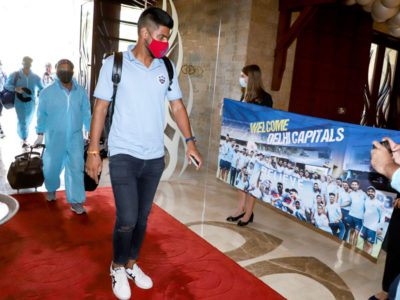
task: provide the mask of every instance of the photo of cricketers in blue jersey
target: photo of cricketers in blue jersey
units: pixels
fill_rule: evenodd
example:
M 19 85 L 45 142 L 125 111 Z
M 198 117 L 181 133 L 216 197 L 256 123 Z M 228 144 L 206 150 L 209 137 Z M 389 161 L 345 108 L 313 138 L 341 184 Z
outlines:
M 264 203 L 280 210 L 298 221 L 306 223 L 345 242 L 354 247 L 359 249 L 376 258 L 382 246 L 393 209 L 392 203 L 397 198 L 388 181 L 373 170 L 371 166 L 366 164 L 370 159 L 352 152 L 362 149 L 362 153 L 369 153 L 372 140 L 377 140 L 387 134 L 383 129 L 365 127 L 309 117 L 266 108 L 254 108 L 250 105 L 229 100 L 228 105 L 224 104 L 224 113 L 221 130 L 219 162 L 217 173 L 218 178 L 258 199 Z M 274 128 L 257 129 L 260 123 L 253 120 L 258 112 L 262 120 L 284 118 L 287 132 L 267 133 Z M 251 111 L 248 115 L 252 116 L 252 120 L 245 121 L 247 108 Z M 397 136 L 400 141 L 400 133 L 388 135 Z M 233 107 L 241 111 L 237 115 Z M 319 136 L 315 133 L 320 133 L 326 137 Z M 269 126 L 269 121 L 263 121 Z

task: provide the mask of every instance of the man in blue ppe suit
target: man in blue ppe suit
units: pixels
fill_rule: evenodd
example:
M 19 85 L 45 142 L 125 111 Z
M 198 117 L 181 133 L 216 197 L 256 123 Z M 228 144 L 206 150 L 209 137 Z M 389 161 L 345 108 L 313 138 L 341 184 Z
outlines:
M 32 59 L 28 56 L 24 57 L 22 62 L 23 68 L 18 71 L 11 74 L 7 80 L 5 87 L 7 90 L 16 92 L 15 101 L 15 108 L 18 120 L 17 130 L 18 134 L 22 141 L 22 147 L 27 148 L 27 140 L 29 132 L 29 128 L 34 114 L 37 95 L 43 88 L 43 84 L 41 78 L 30 70 L 31 69 Z M 17 75 L 17 80 L 14 79 Z
M 36 129 L 38 137 L 34 144 L 42 144 L 44 135 L 46 148 L 43 157 L 45 185 L 48 192 L 46 197 L 48 201 L 52 201 L 56 200 L 56 196 L 55 191 L 60 187 L 60 173 L 65 166 L 65 180 L 67 200 L 71 205 L 71 210 L 79 214 L 85 213 L 86 211 L 82 204 L 86 200 L 85 196 L 84 181 L 83 134 L 82 129 L 84 125 L 89 132 L 91 119 L 90 104 L 86 91 L 72 78 L 73 74 L 73 65 L 71 61 L 64 59 L 59 61 L 56 67 L 57 71 L 57 77 L 54 83 L 44 89 L 40 95 L 37 116 L 37 125 Z

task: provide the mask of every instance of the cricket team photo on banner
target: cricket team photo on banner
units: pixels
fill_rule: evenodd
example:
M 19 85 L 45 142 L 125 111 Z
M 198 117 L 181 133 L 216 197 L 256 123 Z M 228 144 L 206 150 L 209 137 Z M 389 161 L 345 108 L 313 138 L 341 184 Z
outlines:
M 374 140 L 380 141 L 389 135 L 396 143 L 400 143 L 400 132 L 345 123 L 296 114 L 228 99 L 224 99 L 217 174 L 218 178 L 301 221 L 330 234 L 358 248 L 374 258 L 378 257 L 389 223 L 393 209 L 392 201 L 396 199 L 396 192 L 392 189 L 388 180 L 373 169 L 370 164 L 372 144 Z

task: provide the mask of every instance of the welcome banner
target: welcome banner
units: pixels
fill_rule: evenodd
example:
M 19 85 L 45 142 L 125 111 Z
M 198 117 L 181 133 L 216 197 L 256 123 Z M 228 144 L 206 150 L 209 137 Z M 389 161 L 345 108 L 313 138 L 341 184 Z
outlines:
M 400 144 L 400 132 L 345 123 L 305 116 L 228 99 L 224 99 L 217 177 L 232 185 L 302 221 L 306 222 L 351 244 L 377 259 L 388 227 L 393 208 L 392 203 L 397 193 L 392 189 L 388 180 L 374 171 L 370 164 L 370 152 L 373 140 L 380 140 L 387 136 Z

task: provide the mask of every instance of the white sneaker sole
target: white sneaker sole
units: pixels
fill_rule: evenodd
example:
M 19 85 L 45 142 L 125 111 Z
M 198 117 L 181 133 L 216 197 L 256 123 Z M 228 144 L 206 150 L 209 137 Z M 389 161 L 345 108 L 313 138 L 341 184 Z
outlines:
M 74 209 L 71 207 L 71 211 L 72 211 L 79 215 L 86 214 L 87 213 L 86 210 L 82 211 L 78 211 Z
M 127 278 L 133 281 L 134 281 L 135 285 L 140 288 L 143 289 L 148 290 L 146 289 L 151 289 L 153 287 L 153 283 L 152 282 L 150 286 L 144 286 L 137 283 L 136 280 L 127 273 Z

